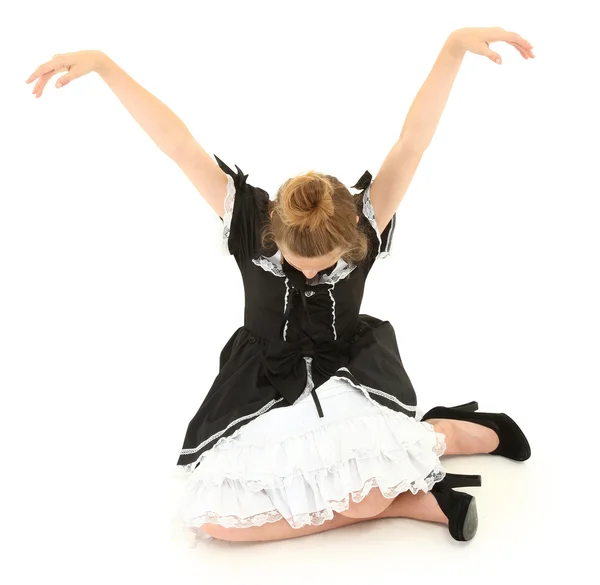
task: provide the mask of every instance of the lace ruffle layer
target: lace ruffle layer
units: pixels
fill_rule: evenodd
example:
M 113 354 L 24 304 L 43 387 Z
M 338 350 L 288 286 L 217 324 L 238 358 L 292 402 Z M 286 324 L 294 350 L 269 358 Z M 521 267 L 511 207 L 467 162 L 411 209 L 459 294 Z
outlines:
M 204 523 L 213 523 L 230 528 L 257 526 L 284 519 L 295 529 L 308 524 L 316 525 L 333 518 L 333 513 L 347 510 L 351 501 L 360 503 L 373 487 L 378 487 L 386 498 L 393 498 L 404 491 L 428 491 L 446 475 L 438 459 L 446 449 L 443 435 L 435 432 L 430 424 L 384 409 L 381 413 L 364 415 L 342 420 L 278 442 L 266 438 L 247 443 L 240 434 L 225 438 L 202 458 L 202 464 L 189 474 L 178 512 L 178 521 L 184 529 L 195 531 Z

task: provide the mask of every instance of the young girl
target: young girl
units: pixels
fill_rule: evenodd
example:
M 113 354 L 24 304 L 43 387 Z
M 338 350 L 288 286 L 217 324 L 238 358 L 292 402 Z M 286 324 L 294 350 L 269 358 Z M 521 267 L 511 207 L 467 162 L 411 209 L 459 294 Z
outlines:
M 178 164 L 223 221 L 223 241 L 241 269 L 245 290 L 245 323 L 235 331 L 220 353 L 220 371 L 187 429 L 176 467 L 188 478 L 177 516 L 194 534 L 234 541 L 258 541 L 293 538 L 375 518 L 406 517 L 447 524 L 453 539 L 465 541 L 476 535 L 477 517 L 474 497 L 451 488 L 480 485 L 480 477 L 445 473 L 439 459 L 443 454 L 491 453 L 522 462 L 531 456 L 528 441 L 516 423 L 505 414 L 480 413 L 476 402 L 450 408 L 438 407 L 419 417 L 415 392 L 401 360 L 392 324 L 359 312 L 365 283 L 374 261 L 390 254 L 397 208 L 434 133 L 466 50 L 501 62 L 499 55 L 489 49 L 489 42 L 504 41 L 514 46 L 525 59 L 534 57 L 531 44 L 517 34 L 500 28 L 464 28 L 450 33 L 431 72 L 412 105 L 400 135 L 373 181 L 367 170 L 353 187 L 360 191 L 353 195 L 336 177 L 313 171 L 286 180 L 272 201 L 266 191 L 250 184 L 239 166 L 234 171 L 216 156 L 214 161 L 194 139 L 179 118 L 99 50 L 60 54 L 36 69 L 26 83 L 37 80 L 33 92 L 38 98 L 52 75 L 66 69 L 56 88 L 95 70 L 156 144 Z

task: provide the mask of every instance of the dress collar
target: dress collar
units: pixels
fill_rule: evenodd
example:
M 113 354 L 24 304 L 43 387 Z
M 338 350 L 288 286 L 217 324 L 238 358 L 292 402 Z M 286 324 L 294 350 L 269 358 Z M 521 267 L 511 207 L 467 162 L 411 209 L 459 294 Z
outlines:
M 311 286 L 322 284 L 334 285 L 340 280 L 345 278 L 358 266 L 351 263 L 349 264 L 340 258 L 335 266 L 331 267 L 320 272 L 314 279 L 307 283 Z M 269 256 L 258 254 L 257 257 L 253 258 L 252 262 L 263 269 L 279 277 L 285 277 L 295 272 L 301 275 L 301 273 L 286 263 L 289 269 L 284 270 L 279 249 L 273 255 Z
M 302 275 L 305 280 L 307 278 L 297 269 L 287 262 L 279 250 L 278 250 L 276 254 L 280 262 L 281 267 L 285 274 L 289 276 L 290 274 L 295 273 Z M 307 280 L 307 284 L 311 284 L 314 281 L 319 282 L 322 275 L 329 275 L 340 265 L 340 259 L 336 263 L 327 268 L 317 272 L 317 273 L 311 280 Z

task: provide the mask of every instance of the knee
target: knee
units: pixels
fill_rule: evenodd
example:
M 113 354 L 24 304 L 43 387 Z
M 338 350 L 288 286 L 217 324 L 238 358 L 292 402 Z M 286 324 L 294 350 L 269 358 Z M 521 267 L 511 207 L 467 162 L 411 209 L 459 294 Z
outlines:
M 362 501 L 357 503 L 350 499 L 350 504 L 348 510 L 340 512 L 340 514 L 351 518 L 371 518 L 377 516 L 387 509 L 393 500 L 385 498 L 378 487 L 374 487 Z

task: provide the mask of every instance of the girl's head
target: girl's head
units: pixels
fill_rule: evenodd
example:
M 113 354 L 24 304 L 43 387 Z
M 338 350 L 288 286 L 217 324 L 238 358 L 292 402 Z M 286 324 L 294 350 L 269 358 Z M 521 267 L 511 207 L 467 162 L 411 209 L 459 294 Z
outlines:
M 268 240 L 274 242 L 287 262 L 300 271 L 308 278 L 312 278 L 319 272 L 335 265 L 341 257 L 348 263 L 358 263 L 366 257 L 368 250 L 367 236 L 357 223 L 359 218 L 356 199 L 337 178 L 311 170 L 306 173 L 290 178 L 279 188 L 276 198 L 268 204 L 271 220 L 265 227 L 261 237 L 264 246 Z

